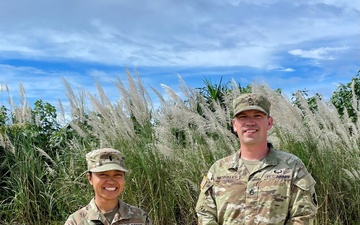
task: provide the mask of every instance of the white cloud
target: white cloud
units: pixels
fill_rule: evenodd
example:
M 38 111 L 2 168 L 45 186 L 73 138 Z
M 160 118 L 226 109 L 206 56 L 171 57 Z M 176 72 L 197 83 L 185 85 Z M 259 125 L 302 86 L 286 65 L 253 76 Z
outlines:
M 308 0 L 308 4 L 324 4 L 337 7 L 340 8 L 348 8 L 348 9 L 360 11 L 360 6 L 359 2 L 355 1 L 343 0 Z
M 281 70 L 281 71 L 286 72 L 294 72 L 295 70 L 291 68 L 284 68 L 282 69 Z
M 4 22 L 0 22 L 0 33 L 3 38 L 0 42 L 0 52 L 3 57 L 12 57 L 54 59 L 63 59 L 96 62 L 115 65 L 154 66 L 233 66 L 266 67 L 273 64 L 277 64 L 271 56 L 279 50 L 279 46 L 298 45 L 312 40 L 316 41 L 325 37 L 341 38 L 360 33 L 354 26 L 354 19 L 360 17 L 355 13 L 344 13 L 342 7 L 351 7 L 343 1 L 326 0 L 320 1 L 312 1 L 310 5 L 305 2 L 300 6 L 295 3 L 280 0 L 266 1 L 229 0 L 227 5 L 204 1 L 191 1 L 173 2 L 164 0 L 148 2 L 143 4 L 129 1 L 117 1 L 87 2 L 85 6 L 74 0 L 69 8 L 70 1 L 64 1 L 51 4 L 42 1 L 36 0 L 29 4 L 15 4 L 16 1 L 2 3 L 0 13 L 4 13 L 1 17 Z M 338 9 L 322 7 L 314 3 L 331 4 Z M 65 17 L 63 9 L 66 5 L 69 9 Z M 38 10 L 40 3 L 43 10 Z M 314 42 L 315 48 L 318 43 Z M 11 9 L 12 13 L 7 12 Z
M 308 50 L 296 49 L 289 51 L 290 54 L 304 58 L 307 58 L 321 60 L 334 60 L 339 52 L 343 51 L 347 49 L 347 47 L 332 48 L 330 47 L 322 47 L 320 48 Z
M 307 84 L 306 80 L 320 74 L 351 74 L 359 64 L 358 55 L 359 50 L 358 39 L 360 32 L 358 25 L 360 18 L 359 5 L 356 1 L 340 0 L 319 0 L 299 1 L 277 0 L 195 0 L 171 1 L 167 0 L 147 1 L 122 1 L 114 0 L 92 1 L 65 0 L 61 1 L 35 0 L 31 1 L 12 0 L 0 2 L 0 62 L 1 82 L 9 82 L 11 89 L 21 81 L 27 85 L 28 93 L 35 96 L 42 93 L 41 89 L 48 89 L 54 96 L 60 94 L 60 88 L 50 82 L 62 85 L 61 77 L 65 77 L 76 88 L 84 87 L 94 93 L 94 78 L 106 84 L 115 74 L 103 67 L 118 67 L 120 71 L 123 66 L 132 67 L 156 67 L 158 71 L 150 71 L 151 76 L 143 71 L 142 78 L 152 85 L 165 77 L 170 81 L 176 79 L 177 68 L 196 68 L 196 70 L 183 70 L 182 76 L 188 79 L 209 75 L 220 74 L 222 69 L 226 75 L 234 75 L 240 80 L 249 80 L 255 75 L 266 74 L 269 81 L 276 81 L 269 74 L 275 76 L 288 75 L 281 84 L 290 84 L 299 77 L 304 76 L 300 84 Z M 60 68 L 56 71 L 41 67 L 41 61 L 51 64 L 61 62 L 59 67 L 66 65 L 89 65 L 81 72 L 68 68 Z M 302 68 L 315 65 L 328 71 L 311 71 Z M 159 68 L 167 68 L 166 75 Z M 162 78 L 154 79 L 160 73 Z M 6 63 L 14 66 L 6 67 Z

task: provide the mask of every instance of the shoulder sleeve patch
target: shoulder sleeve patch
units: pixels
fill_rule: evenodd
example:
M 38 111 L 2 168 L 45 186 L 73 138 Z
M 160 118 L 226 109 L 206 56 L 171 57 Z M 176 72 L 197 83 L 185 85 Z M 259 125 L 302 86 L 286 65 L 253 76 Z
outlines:
M 205 193 L 206 191 L 212 187 L 212 174 L 210 173 L 208 173 L 207 176 L 204 176 L 200 185 L 201 192 Z
M 207 178 L 208 177 L 204 176 L 200 185 L 200 187 L 202 190 L 205 186 L 207 182 Z

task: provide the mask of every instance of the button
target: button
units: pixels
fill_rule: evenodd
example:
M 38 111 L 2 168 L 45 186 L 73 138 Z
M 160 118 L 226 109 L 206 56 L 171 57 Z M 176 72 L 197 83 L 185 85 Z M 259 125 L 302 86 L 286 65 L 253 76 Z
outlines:
M 250 195 L 254 195 L 255 192 L 252 188 L 249 192 Z

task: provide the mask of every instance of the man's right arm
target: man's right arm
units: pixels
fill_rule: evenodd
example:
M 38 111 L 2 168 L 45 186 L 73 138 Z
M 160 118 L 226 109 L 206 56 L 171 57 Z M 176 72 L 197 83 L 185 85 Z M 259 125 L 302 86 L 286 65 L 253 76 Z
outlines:
M 209 172 L 208 176 L 204 177 L 202 182 L 201 185 L 201 189 L 199 197 L 196 206 L 196 212 L 198 219 L 198 225 L 219 225 L 217 217 L 217 207 L 214 199 L 212 194 L 212 190 L 213 184 L 212 176 Z

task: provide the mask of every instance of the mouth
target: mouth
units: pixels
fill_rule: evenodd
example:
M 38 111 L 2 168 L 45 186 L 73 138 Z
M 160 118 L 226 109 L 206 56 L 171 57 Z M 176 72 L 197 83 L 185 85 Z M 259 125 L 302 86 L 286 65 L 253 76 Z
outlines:
M 244 133 L 252 134 L 253 133 L 257 132 L 257 129 L 248 129 L 250 130 L 245 130 Z
M 113 187 L 104 187 L 105 190 L 110 191 L 115 191 L 119 188 Z

